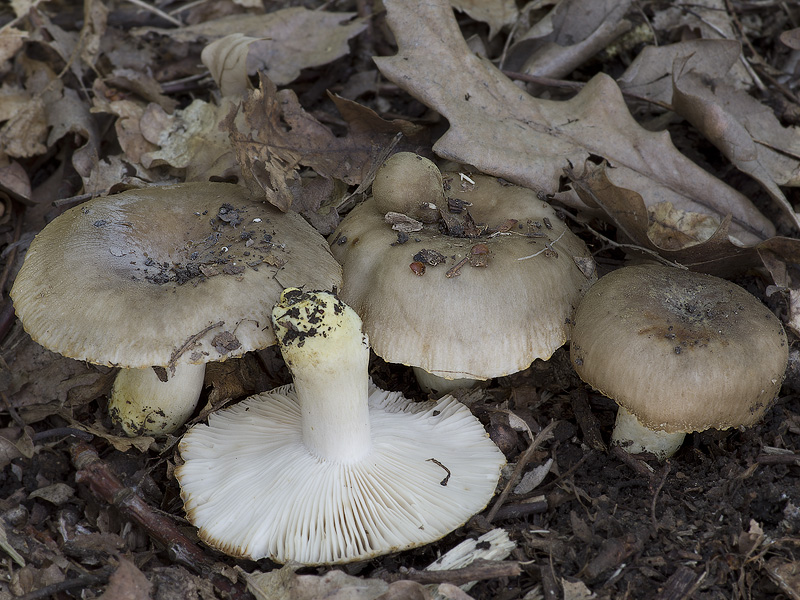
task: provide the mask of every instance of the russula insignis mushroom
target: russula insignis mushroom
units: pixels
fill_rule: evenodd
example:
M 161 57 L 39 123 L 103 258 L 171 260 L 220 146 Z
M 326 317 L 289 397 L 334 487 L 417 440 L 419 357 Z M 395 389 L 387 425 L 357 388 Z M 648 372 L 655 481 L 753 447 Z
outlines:
M 787 338 L 780 322 L 770 310 L 740 286 L 712 276 L 662 266 L 642 265 L 621 268 L 601 278 L 587 293 L 576 311 L 571 339 L 571 360 L 579 376 L 588 384 L 617 402 L 619 408 L 612 441 L 632 453 L 647 451 L 662 459 L 671 456 L 680 446 L 686 433 L 751 425 L 758 421 L 779 391 L 788 360 Z
M 362 560 L 432 542 L 459 526 L 485 506 L 494 493 L 504 458 L 472 413 L 450 395 L 436 402 L 413 403 L 397 392 L 380 391 L 368 378 L 369 345 L 358 315 L 330 293 L 287 289 L 273 310 L 273 321 L 282 353 L 295 383 L 258 395 L 210 415 L 208 425 L 195 425 L 184 435 L 179 447 L 184 464 L 176 470 L 188 519 L 198 527 L 199 536 L 210 545 L 232 556 L 309 564 L 331 564 Z
M 298 215 L 282 212 L 251 198 L 243 187 L 221 183 L 188 183 L 129 191 L 92 200 L 63 213 L 44 228 L 32 243 L 11 292 L 17 314 L 26 330 L 40 345 L 71 358 L 120 368 L 108 407 L 113 420 L 129 435 L 167 433 L 175 430 L 189 417 L 197 404 L 207 362 L 220 361 L 275 344 L 276 339 L 270 324 L 270 310 L 285 285 L 308 285 L 329 290 L 340 284 L 342 275 L 323 238 Z
M 391 157 L 377 172 L 372 197 L 353 209 L 329 238 L 333 254 L 343 264 L 344 280 L 341 296 L 361 316 L 375 352 L 387 361 L 413 366 L 423 387 L 442 394 L 455 386 L 525 370 L 536 358 L 545 360 L 568 340 L 569 320 L 576 305 L 595 278 L 593 261 L 584 243 L 568 229 L 548 203 L 539 200 L 533 191 L 481 175 L 444 173 L 442 191 L 436 185 L 438 170 L 430 161 L 405 153 Z M 394 216 L 407 211 L 419 224 L 406 230 L 407 222 Z M 417 201 L 411 201 L 405 191 L 408 186 L 418 190 Z M 434 222 L 426 215 L 431 204 L 436 206 L 438 215 Z M 413 185 L 418 180 L 425 182 L 424 186 Z

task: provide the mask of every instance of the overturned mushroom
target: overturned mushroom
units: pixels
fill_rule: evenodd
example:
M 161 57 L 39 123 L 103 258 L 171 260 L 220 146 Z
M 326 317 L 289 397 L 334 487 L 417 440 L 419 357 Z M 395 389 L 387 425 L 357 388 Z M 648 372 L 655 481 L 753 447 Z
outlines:
M 687 432 L 750 426 L 759 420 L 779 391 L 788 359 L 787 339 L 779 319 L 753 296 L 733 283 L 712 276 L 655 265 L 623 267 L 600 279 L 588 292 L 576 311 L 571 343 L 571 359 L 580 378 L 620 405 L 612 441 L 632 453 L 648 451 L 662 459 L 672 455 L 680 446 Z
M 68 357 L 121 368 L 108 406 L 113 419 L 129 435 L 172 432 L 190 416 L 200 395 L 206 363 L 237 356 L 276 343 L 268 316 L 284 285 L 307 285 L 329 289 L 340 284 L 340 270 L 321 236 L 298 215 L 281 213 L 261 202 L 251 199 L 243 187 L 220 183 L 191 183 L 129 191 L 93 200 L 69 210 L 46 226 L 32 243 L 11 292 L 17 314 L 34 341 Z
M 414 366 L 423 387 L 442 394 L 457 385 L 509 374 L 525 369 L 537 358 L 546 359 L 567 341 L 569 317 L 583 294 L 595 279 L 592 260 L 584 243 L 568 229 L 548 204 L 538 199 L 534 192 L 482 175 L 444 173 L 444 189 L 437 191 L 433 163 L 405 156 L 400 166 L 391 159 L 378 170 L 373 196 L 351 211 L 330 238 L 332 253 L 343 264 L 344 280 L 341 296 L 362 318 L 375 352 L 387 361 Z M 393 230 L 385 215 L 407 211 L 420 222 L 420 230 L 404 233 Z M 423 218 L 420 208 L 434 203 L 439 216 L 435 223 Z M 418 189 L 417 180 L 426 182 L 416 201 L 410 200 L 405 188 Z M 420 171 L 416 180 L 413 167 Z
M 469 410 L 449 395 L 437 402 L 413 403 L 399 393 L 380 390 L 368 378 L 369 345 L 356 313 L 330 293 L 287 289 L 272 314 L 281 350 L 295 383 L 253 397 L 210 416 L 208 424 L 191 427 L 179 445 L 184 464 L 176 470 L 188 519 L 199 528 L 199 536 L 212 546 L 234 556 L 315 564 L 341 563 L 362 560 L 432 542 L 459 526 L 485 506 L 494 493 L 504 457 Z

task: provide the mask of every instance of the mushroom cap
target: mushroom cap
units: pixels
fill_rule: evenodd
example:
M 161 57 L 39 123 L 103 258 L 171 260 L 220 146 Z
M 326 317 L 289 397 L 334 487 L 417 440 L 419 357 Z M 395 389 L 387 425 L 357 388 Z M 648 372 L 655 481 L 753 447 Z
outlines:
M 587 293 L 576 311 L 571 343 L 571 358 L 576 371 L 584 381 L 628 410 L 646 427 L 671 433 L 699 431 L 751 425 L 761 417 L 780 389 L 788 359 L 787 339 L 781 323 L 770 310 L 744 289 L 728 281 L 711 276 L 662 266 L 642 265 L 621 268 L 601 278 Z
M 441 204 L 444 199 L 444 195 L 442 174 L 434 163 L 426 158 L 411 152 L 399 152 L 389 157 L 377 171 L 372 186 L 372 192 L 381 213 L 392 212 L 402 213 L 424 222 L 436 222 L 438 215 L 436 205 Z
M 395 392 L 382 391 L 370 383 L 369 410 L 373 450 L 360 462 L 342 463 L 320 459 L 303 445 L 301 437 L 301 409 L 291 384 L 253 397 L 209 416 L 209 425 L 195 425 L 180 441 L 180 451 L 185 463 L 176 470 L 187 516 L 199 529 L 199 538 L 229 555 L 254 559 L 268 557 L 278 562 L 296 561 L 305 564 L 333 564 L 365 559 L 430 543 L 444 536 L 484 508 L 493 495 L 505 459 L 469 410 L 450 395 L 436 402 L 414 403 Z
M 546 359 L 568 340 L 568 322 L 577 303 L 596 278 L 593 271 L 585 275 L 576 262 L 594 266 L 585 244 L 566 227 L 551 207 L 526 188 L 504 184 L 489 176 L 469 175 L 474 185 L 457 174 L 444 174 L 448 198 L 471 203 L 467 208 L 475 222 L 486 224 L 490 229 L 476 237 L 456 237 L 440 232 L 437 224 L 424 224 L 420 230 L 409 232 L 407 242 L 398 244 L 398 234 L 387 224 L 373 197 L 352 210 L 330 237 L 332 253 L 343 264 L 344 282 L 340 297 L 360 314 L 374 351 L 387 361 L 419 367 L 444 378 L 486 379 L 521 371 L 538 358 Z M 474 259 L 461 267 L 456 276 L 446 276 L 447 271 L 464 258 Z M 441 256 L 442 263 L 433 267 L 435 253 Z M 510 227 L 507 231 L 490 235 L 500 227 Z M 473 247 L 484 254 L 473 255 Z M 517 260 L 539 252 L 535 257 Z M 486 266 L 473 266 L 485 260 Z M 430 260 L 424 267 L 421 260 Z M 547 242 L 555 252 L 548 251 Z
M 243 187 L 222 183 L 188 183 L 170 186 L 147 188 L 94 199 L 68 210 L 46 226 L 32 243 L 11 292 L 17 314 L 34 341 L 65 356 L 94 363 L 131 368 L 203 363 L 233 357 L 276 343 L 270 320 L 271 309 L 284 287 L 305 285 L 328 290 L 341 283 L 341 271 L 323 238 L 297 214 L 282 213 L 265 203 L 252 199 Z

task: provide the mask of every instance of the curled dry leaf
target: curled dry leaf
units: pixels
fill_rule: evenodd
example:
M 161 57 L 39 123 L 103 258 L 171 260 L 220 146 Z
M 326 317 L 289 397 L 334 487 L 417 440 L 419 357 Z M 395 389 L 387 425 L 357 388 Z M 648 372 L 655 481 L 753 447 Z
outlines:
M 219 106 L 197 99 L 185 108 L 169 114 L 158 104 L 150 103 L 143 112 L 139 124 L 143 138 L 157 147 L 154 151 L 146 152 L 141 155 L 141 164 L 148 169 L 163 165 L 183 170 L 185 181 L 205 181 L 211 176 L 227 177 L 240 172 L 226 132 L 220 127 L 233 104 L 225 100 Z
M 434 151 L 442 157 L 473 165 L 482 171 L 540 191 L 574 206 L 584 206 L 573 190 L 556 194 L 563 169 L 570 164 L 581 165 L 589 156 L 603 157 L 615 168 L 609 176 L 614 184 L 640 193 L 646 206 L 668 201 L 681 210 L 710 214 L 720 220 L 731 214 L 730 231 L 748 244 L 774 235 L 774 226 L 746 197 L 696 165 L 673 146 L 667 132 L 647 132 L 632 117 L 615 82 L 604 73 L 594 76 L 577 96 L 565 102 L 536 99 L 523 92 L 491 64 L 469 52 L 447 1 L 386 0 L 387 20 L 397 40 L 399 50 L 396 56 L 374 59 L 385 76 L 448 119 L 451 128 L 434 144 Z
M 294 80 L 302 69 L 324 65 L 348 53 L 349 49 L 348 40 L 357 35 L 366 28 L 365 22 L 350 12 L 335 13 L 319 10 L 310 10 L 300 7 L 291 7 L 259 15 L 250 13 L 233 15 L 176 29 L 141 28 L 135 31 L 141 35 L 151 32 L 159 33 L 179 42 L 215 41 L 230 35 L 236 35 L 253 40 L 261 40 L 250 50 L 235 49 L 233 57 L 228 55 L 233 48 L 223 44 L 210 51 L 212 55 L 219 51 L 220 57 L 204 57 L 204 63 L 209 67 L 209 61 L 219 66 L 219 72 L 226 70 L 225 61 L 230 59 L 237 69 L 248 60 L 239 56 L 239 52 L 251 53 L 251 74 L 261 70 L 278 85 L 284 85 Z
M 758 180 L 797 226 L 799 219 L 778 186 L 800 186 L 800 130 L 795 127 L 784 127 L 771 110 L 746 92 L 731 85 L 727 74 L 737 62 L 741 52 L 740 44 L 732 40 L 693 40 L 659 47 L 646 47 L 618 80 L 622 89 L 662 102 L 672 102 L 674 110 L 694 125 L 738 168 Z
M 800 229 L 800 218 L 791 205 L 766 167 L 771 164 L 775 166 L 783 178 L 797 182 L 800 174 L 800 136 L 795 129 L 790 139 L 783 137 L 794 157 L 778 153 L 768 146 L 780 141 L 765 140 L 767 145 L 757 144 L 746 127 L 738 120 L 735 114 L 727 110 L 719 101 L 735 91 L 727 86 L 720 86 L 718 82 L 713 88 L 702 75 L 693 72 L 691 68 L 691 58 L 680 60 L 673 68 L 673 106 L 676 112 L 683 116 L 699 130 L 739 169 L 758 181 L 789 217 L 796 228 Z
M 551 77 L 563 77 L 587 60 L 594 57 L 632 26 L 624 17 L 631 5 L 631 0 L 602 0 L 588 3 L 582 0 L 567 0 L 556 3 L 547 15 L 539 20 L 512 45 L 506 65 L 509 69 L 531 75 Z
M 403 133 L 403 140 L 397 146 L 398 150 L 415 150 L 425 135 L 423 128 L 402 120 L 386 121 L 371 110 L 353 102 L 332 95 L 332 99 L 349 126 L 348 135 L 339 137 L 303 109 L 292 89 L 279 90 L 269 78 L 261 73 L 259 89 L 253 91 L 226 117 L 225 124 L 248 186 L 252 193 L 263 196 L 272 204 L 284 211 L 303 195 L 299 173 L 299 166 L 310 167 L 323 178 L 341 181 L 349 185 L 359 185 L 382 155 L 382 150 L 391 144 L 398 133 Z
M 675 220 L 674 210 L 669 207 L 658 207 L 652 213 L 663 220 L 653 228 L 652 217 L 638 192 L 616 186 L 608 176 L 609 167 L 605 164 L 597 165 L 587 161 L 581 173 L 572 168 L 565 169 L 565 174 L 580 197 L 588 206 L 601 208 L 625 239 L 635 246 L 646 249 L 650 254 L 659 256 L 666 261 L 694 270 L 724 277 L 740 274 L 750 268 L 766 265 L 761 254 L 773 255 L 777 261 L 800 262 L 800 240 L 776 236 L 749 247 L 732 240 L 730 230 L 731 220 L 730 215 L 721 220 L 711 235 L 706 237 L 710 230 L 708 221 L 694 215 L 678 214 L 678 218 L 693 220 L 692 236 L 687 234 L 684 226 L 677 237 L 670 238 L 662 233 L 670 228 L 670 222 Z M 660 237 L 659 244 L 652 237 L 653 232 Z
M 259 600 L 316 600 L 320 598 L 328 598 L 332 600 L 387 600 L 393 598 L 399 600 L 429 600 L 430 596 L 420 584 L 406 581 L 389 584 L 380 579 L 367 579 L 349 575 L 339 570 L 333 570 L 321 576 L 311 575 L 297 575 L 295 571 L 299 565 L 287 565 L 280 569 L 265 573 L 255 572 L 251 574 L 241 571 L 250 592 Z M 403 593 L 396 593 L 400 587 Z
M 152 585 L 142 571 L 132 562 L 121 555 L 117 556 L 118 565 L 116 569 L 109 579 L 109 584 L 105 591 L 99 598 L 99 600 L 148 600 L 152 598 L 151 591 Z
M 474 19 L 488 24 L 490 28 L 489 37 L 491 39 L 505 26 L 514 23 L 517 18 L 519 13 L 514 0 L 452 0 L 451 3 L 453 7 L 466 13 Z
M 202 50 L 201 59 L 203 63 L 209 70 L 223 96 L 239 96 L 248 91 L 251 87 L 248 76 L 251 74 L 248 68 L 248 55 L 252 44 L 263 41 L 259 38 L 248 37 L 240 33 L 233 33 L 210 43 Z

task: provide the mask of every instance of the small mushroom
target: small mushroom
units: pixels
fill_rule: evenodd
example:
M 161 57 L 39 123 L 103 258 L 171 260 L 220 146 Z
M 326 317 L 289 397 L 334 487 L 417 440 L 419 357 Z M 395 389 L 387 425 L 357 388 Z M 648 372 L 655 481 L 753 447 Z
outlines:
M 520 371 L 538 358 L 545 360 L 568 340 L 568 322 L 580 298 L 596 277 L 591 269 L 585 274 L 578 265 L 593 264 L 585 244 L 566 227 L 549 204 L 538 199 L 533 191 L 481 175 L 444 173 L 442 190 L 420 193 L 421 203 L 436 202 L 439 217 L 436 223 L 425 222 L 420 230 L 408 233 L 406 242 L 397 244 L 397 235 L 384 220 L 386 212 L 417 211 L 418 202 L 410 201 L 406 192 L 414 178 L 412 167 L 418 168 L 426 189 L 435 187 L 435 165 L 412 155 L 403 155 L 402 178 L 394 174 L 397 165 L 390 159 L 377 173 L 372 196 L 348 214 L 330 238 L 333 255 L 343 264 L 344 280 L 341 296 L 361 316 L 375 352 L 387 361 L 413 366 L 422 387 L 441 395 L 456 387 Z
M 661 266 L 645 265 L 620 268 L 600 279 L 586 294 L 576 311 L 571 342 L 571 360 L 579 376 L 592 387 L 616 401 L 620 408 L 611 441 L 632 453 L 649 452 L 662 459 L 671 456 L 682 444 L 686 433 L 751 425 L 760 419 L 780 389 L 788 359 L 787 339 L 781 323 L 772 312 L 747 291 L 731 282 L 708 275 Z
M 373 195 L 376 199 L 377 209 L 384 215 L 391 212 L 399 213 L 426 223 L 435 223 L 439 218 L 438 207 L 444 200 L 442 175 L 437 166 L 430 160 L 411 152 L 399 152 L 388 158 L 378 170 L 372 185 Z
M 330 293 L 286 289 L 274 309 L 273 321 L 282 353 L 295 383 L 250 398 L 210 416 L 208 425 L 196 425 L 185 434 L 179 446 L 184 463 L 176 471 L 188 519 L 199 528 L 199 536 L 210 545 L 232 556 L 309 564 L 332 564 L 361 560 L 429 543 L 452 531 L 485 506 L 494 493 L 504 458 L 470 410 L 450 396 L 435 402 L 414 403 L 397 393 L 380 390 L 368 378 L 369 345 L 357 313 Z
M 170 433 L 180 426 L 193 412 L 200 396 L 206 363 L 223 360 L 274 344 L 276 340 L 270 324 L 270 310 L 285 285 L 307 285 L 330 289 L 340 284 L 340 269 L 322 237 L 297 214 L 283 213 L 251 197 L 243 187 L 222 183 L 191 183 L 129 191 L 92 200 L 69 210 L 48 224 L 33 241 L 11 292 L 18 317 L 31 337 L 43 346 L 68 357 L 120 368 L 109 404 L 109 413 L 128 435 Z

